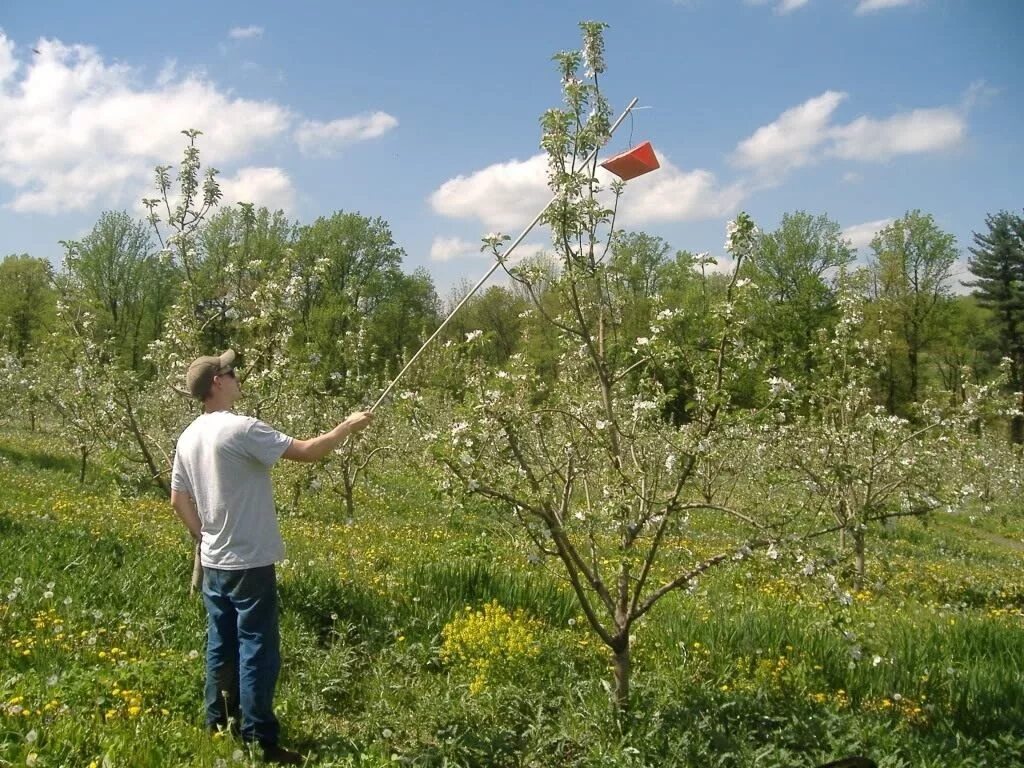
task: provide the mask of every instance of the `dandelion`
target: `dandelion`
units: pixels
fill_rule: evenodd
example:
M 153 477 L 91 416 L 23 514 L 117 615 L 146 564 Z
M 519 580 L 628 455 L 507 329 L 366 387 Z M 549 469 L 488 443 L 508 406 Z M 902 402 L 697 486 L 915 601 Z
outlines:
M 34 744 L 38 739 L 38 733 L 34 728 L 26 734 L 25 739 L 26 743 L 30 744 Z
M 26 760 L 26 765 L 31 767 L 39 765 L 39 758 L 37 753 L 33 752 L 27 755 Z
M 71 597 L 66 597 L 62 603 L 66 606 L 70 606 L 73 602 L 73 601 Z
M 471 342 L 483 335 L 482 334 L 482 330 L 477 329 L 469 332 L 465 334 L 467 342 Z
M 243 762 L 245 759 L 245 752 L 241 749 L 236 749 L 232 754 L 232 759 L 237 762 Z
M 196 650 L 194 649 L 189 652 L 188 656 L 189 660 L 194 660 L 198 658 L 200 653 Z
M 43 593 L 43 598 L 48 600 L 53 598 L 54 594 L 52 590 L 48 590 Z

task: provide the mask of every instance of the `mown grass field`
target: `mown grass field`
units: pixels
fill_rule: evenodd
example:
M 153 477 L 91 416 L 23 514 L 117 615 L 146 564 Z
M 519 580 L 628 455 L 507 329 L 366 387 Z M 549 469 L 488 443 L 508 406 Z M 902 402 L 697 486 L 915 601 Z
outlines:
M 884 766 L 1024 766 L 1024 511 L 1007 502 L 994 514 L 940 514 L 927 523 L 910 519 L 878 534 L 869 548 L 869 588 L 852 594 L 852 605 L 841 605 L 825 575 L 807 577 L 793 564 L 761 558 L 731 564 L 656 608 L 635 634 L 634 709 L 618 721 L 609 706 L 607 659 L 558 579 L 513 542 L 489 509 L 455 509 L 413 473 L 394 468 L 363 493 L 357 518 L 344 523 L 340 509 L 314 497 L 281 521 L 289 557 L 280 567 L 284 666 L 277 704 L 286 742 L 310 753 L 308 765 L 651 766 L 809 766 L 851 753 L 867 754 Z M 0 766 L 242 766 L 257 761 L 240 742 L 203 735 L 201 705 L 205 627 L 201 599 L 189 595 L 191 547 L 165 500 L 125 494 L 95 470 L 80 485 L 75 457 L 57 447 L 57 437 L 7 430 L 0 442 Z M 842 585 L 849 574 L 842 565 L 833 571 Z

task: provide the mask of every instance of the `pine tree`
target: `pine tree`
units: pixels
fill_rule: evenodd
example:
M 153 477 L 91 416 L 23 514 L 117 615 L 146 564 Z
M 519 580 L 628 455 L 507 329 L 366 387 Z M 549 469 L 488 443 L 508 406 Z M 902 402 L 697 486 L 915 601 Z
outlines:
M 975 246 L 969 249 L 975 257 L 968 260 L 970 271 L 977 279 L 963 284 L 974 288 L 980 304 L 992 308 L 998 320 L 1001 353 L 1011 360 L 1011 385 L 1014 391 L 1020 393 L 1024 390 L 1024 217 L 1004 211 L 986 217 L 988 233 L 973 233 Z M 1018 415 L 1013 418 L 1011 426 L 1011 439 L 1016 443 L 1024 443 L 1024 417 Z M 1021 405 L 1024 410 L 1024 394 Z

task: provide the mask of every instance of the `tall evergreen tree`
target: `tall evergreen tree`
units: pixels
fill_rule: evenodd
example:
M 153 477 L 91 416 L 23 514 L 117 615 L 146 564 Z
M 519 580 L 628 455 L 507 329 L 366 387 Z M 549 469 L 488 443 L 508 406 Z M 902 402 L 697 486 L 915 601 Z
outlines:
M 969 260 L 969 269 L 977 279 L 963 282 L 965 286 L 973 287 L 980 303 L 992 309 L 997 319 L 999 330 L 1000 352 L 1011 360 L 1011 384 L 1014 392 L 1024 392 L 1024 217 L 1005 211 L 986 216 L 987 232 L 973 234 L 975 246 L 969 248 L 974 257 Z M 1017 415 L 1011 421 L 1011 439 L 1016 443 L 1024 443 L 1024 417 Z M 1024 408 L 1024 394 L 1020 405 Z

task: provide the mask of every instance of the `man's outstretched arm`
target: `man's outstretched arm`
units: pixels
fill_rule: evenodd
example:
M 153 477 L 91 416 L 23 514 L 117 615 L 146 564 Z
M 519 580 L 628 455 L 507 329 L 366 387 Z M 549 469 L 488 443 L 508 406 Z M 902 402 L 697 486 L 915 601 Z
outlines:
M 370 424 L 374 415 L 368 411 L 356 411 L 351 414 L 341 423 L 331 430 L 316 437 L 306 440 L 295 439 L 282 455 L 286 459 L 302 462 L 314 462 L 324 457 L 336 448 L 350 435 L 360 431 Z

